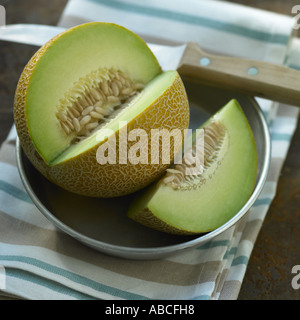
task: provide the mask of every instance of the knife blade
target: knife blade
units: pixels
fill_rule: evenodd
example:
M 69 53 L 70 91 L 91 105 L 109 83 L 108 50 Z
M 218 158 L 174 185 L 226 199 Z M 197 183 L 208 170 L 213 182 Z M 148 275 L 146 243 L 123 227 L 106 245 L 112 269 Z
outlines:
M 286 67 L 265 62 L 246 59 L 242 58 L 214 55 L 205 52 L 195 43 L 190 42 L 179 46 L 168 46 L 148 43 L 150 48 L 156 56 L 163 69 L 166 70 L 177 69 L 182 77 L 197 79 L 199 82 L 240 92 L 247 95 L 260 97 L 292 105 L 300 106 L 300 71 Z M 60 27 L 52 26 L 28 24 L 17 24 L 0 27 L 0 40 L 20 43 L 32 45 L 41 46 L 57 34 L 66 30 Z

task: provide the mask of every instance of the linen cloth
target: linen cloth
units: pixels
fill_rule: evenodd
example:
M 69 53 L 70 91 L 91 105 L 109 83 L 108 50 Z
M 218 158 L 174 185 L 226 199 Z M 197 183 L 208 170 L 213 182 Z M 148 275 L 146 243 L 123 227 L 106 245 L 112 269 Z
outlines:
M 1 148 L 0 155 L 0 289 L 2 294 L 31 299 L 178 299 L 196 300 L 205 299 L 237 299 L 254 244 L 269 207 L 276 193 L 277 181 L 297 123 L 299 113 L 298 108 L 258 99 L 268 121 L 272 139 L 272 155 L 270 171 L 263 191 L 247 215 L 235 225 L 206 244 L 190 250 L 176 254 L 164 259 L 149 261 L 133 261 L 107 256 L 85 246 L 58 230 L 45 218 L 33 204 L 22 185 L 16 166 L 15 157 L 15 144 L 16 134 L 14 126 Z M 196 41 L 204 50 L 287 65 L 300 69 L 300 46 L 298 41 L 292 38 L 294 20 L 290 17 L 220 1 L 206 0 L 139 1 L 135 0 L 70 0 L 67 5 L 59 22 L 59 26 L 68 27 L 88 21 L 101 21 L 114 22 L 130 29 L 151 43 L 182 44 L 188 41 Z

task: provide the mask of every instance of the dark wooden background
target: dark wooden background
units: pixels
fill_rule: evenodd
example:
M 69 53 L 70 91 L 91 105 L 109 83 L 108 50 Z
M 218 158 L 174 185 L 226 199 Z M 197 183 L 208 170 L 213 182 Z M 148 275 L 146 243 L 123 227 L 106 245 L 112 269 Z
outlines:
M 292 277 L 291 270 L 294 265 L 300 265 L 300 131 L 300 126 L 298 126 L 280 177 L 277 195 L 271 206 L 258 237 L 248 265 L 246 273 L 239 296 L 240 300 L 251 299 L 285 299 L 296 300 L 300 299 L 300 290 L 294 290 L 291 285 Z M 13 123 L 13 95 L 20 74 L 26 63 L 36 50 L 36 47 L 5 42 L 0 42 L 0 143 L 5 139 Z M 6 8 L 6 23 L 36 23 L 56 25 L 61 13 L 65 6 L 67 0 L 2 0 L 0 4 Z M 237 0 L 232 2 L 281 13 L 291 15 L 291 8 L 295 5 L 300 4 L 300 1 L 286 0 Z

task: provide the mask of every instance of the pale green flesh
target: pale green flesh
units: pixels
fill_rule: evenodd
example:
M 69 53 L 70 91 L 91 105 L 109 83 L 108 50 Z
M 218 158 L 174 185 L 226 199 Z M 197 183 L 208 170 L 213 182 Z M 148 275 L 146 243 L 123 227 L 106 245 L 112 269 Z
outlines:
M 228 143 L 228 147 L 224 147 L 223 154 L 221 149 L 220 157 L 221 163 L 217 169 L 217 161 L 204 173 L 202 178 L 206 178 L 206 183 L 195 189 L 186 191 L 182 190 L 174 190 L 160 181 L 146 190 L 143 194 L 136 198 L 129 209 L 128 216 L 132 218 L 137 214 L 146 208 L 152 212 L 157 218 L 178 229 L 197 233 L 210 231 L 216 229 L 230 219 L 240 210 L 250 197 L 255 183 L 257 170 L 257 159 L 255 143 L 253 135 L 246 118 L 237 102 L 233 99 L 223 108 L 217 113 L 216 117 L 225 127 L 227 132 L 226 137 Z M 209 125 L 210 120 L 205 124 Z M 214 172 L 211 178 L 209 176 Z
M 104 130 L 109 129 L 112 133 L 116 133 L 121 128 L 120 126 L 121 122 L 128 125 L 132 119 L 136 117 L 142 112 L 163 94 L 166 89 L 171 86 L 177 74 L 177 71 L 167 71 L 162 73 L 149 82 L 140 94 L 123 110 L 112 120 L 102 127 L 92 135 L 79 143 L 73 145 L 69 148 L 52 162 L 51 161 L 51 166 L 67 160 L 74 157 L 83 152 L 93 147 L 101 142 L 99 139 L 99 130 Z
M 155 57 L 145 43 L 130 31 L 116 25 L 103 23 L 90 23 L 70 30 L 60 37 L 50 46 L 37 63 L 31 77 L 26 98 L 26 114 L 28 127 L 31 138 L 36 148 L 45 161 L 49 163 L 54 159 L 69 145 L 71 138 L 65 135 L 56 118 L 57 105 L 64 95 L 80 77 L 84 77 L 91 72 L 100 68 L 111 68 L 122 71 L 134 82 L 147 83 L 160 73 L 161 69 Z

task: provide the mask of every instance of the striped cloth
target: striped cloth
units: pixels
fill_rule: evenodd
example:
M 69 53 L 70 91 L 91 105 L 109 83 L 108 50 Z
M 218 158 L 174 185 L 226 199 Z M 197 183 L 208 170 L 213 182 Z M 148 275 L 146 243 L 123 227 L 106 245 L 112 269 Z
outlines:
M 130 299 L 237 299 L 255 241 L 271 202 L 275 195 L 279 174 L 297 124 L 298 108 L 258 99 L 268 120 L 272 137 L 272 154 L 271 167 L 263 192 L 247 215 L 235 225 L 206 244 L 191 250 L 175 254 L 167 258 L 154 261 L 133 261 L 107 256 L 84 246 L 55 228 L 39 211 L 32 203 L 21 183 L 16 166 L 15 157 L 15 142 L 16 134 L 13 127 L 0 152 L 0 289 L 3 294 L 32 299 Z M 70 0 L 58 24 L 68 27 L 87 21 L 107 21 L 121 24 L 139 34 L 148 42 L 181 44 L 187 41 L 197 41 L 203 49 L 214 52 L 258 59 L 280 64 L 286 63 L 294 67 L 300 67 L 300 45 L 296 40 L 292 40 L 293 19 L 280 15 L 218 1 L 194 0 L 153 0 L 149 1 L 127 0 Z

